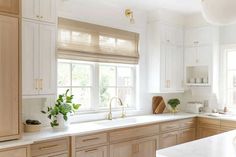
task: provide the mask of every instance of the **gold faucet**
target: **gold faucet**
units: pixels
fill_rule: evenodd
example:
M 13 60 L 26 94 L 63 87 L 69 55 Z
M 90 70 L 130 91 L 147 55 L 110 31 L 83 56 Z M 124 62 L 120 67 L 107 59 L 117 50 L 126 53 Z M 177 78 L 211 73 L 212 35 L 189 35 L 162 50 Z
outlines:
M 119 101 L 120 105 L 121 107 L 122 105 L 122 113 L 121 118 L 125 118 L 126 117 L 124 109 L 124 106 L 122 100 L 118 97 L 112 97 L 110 101 L 109 106 L 108 120 L 112 120 L 113 119 L 112 114 L 112 102 L 115 98 L 116 99 Z

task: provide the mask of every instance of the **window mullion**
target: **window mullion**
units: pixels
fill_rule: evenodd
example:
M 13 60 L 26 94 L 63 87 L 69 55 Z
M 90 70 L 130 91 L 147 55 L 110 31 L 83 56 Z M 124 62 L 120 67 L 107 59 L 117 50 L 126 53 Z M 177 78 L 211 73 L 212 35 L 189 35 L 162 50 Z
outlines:
M 91 102 L 92 102 L 91 106 L 94 110 L 98 110 L 99 106 L 99 64 L 97 63 L 95 63 L 93 69 L 93 87 L 91 97 Z

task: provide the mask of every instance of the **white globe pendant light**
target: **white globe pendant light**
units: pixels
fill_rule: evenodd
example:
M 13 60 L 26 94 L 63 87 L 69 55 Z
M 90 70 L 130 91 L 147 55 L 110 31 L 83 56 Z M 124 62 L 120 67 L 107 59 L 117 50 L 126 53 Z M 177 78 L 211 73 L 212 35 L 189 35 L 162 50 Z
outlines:
M 207 21 L 213 24 L 222 25 L 226 25 L 236 23 L 236 0 L 201 0 L 202 6 L 202 11 L 203 15 Z

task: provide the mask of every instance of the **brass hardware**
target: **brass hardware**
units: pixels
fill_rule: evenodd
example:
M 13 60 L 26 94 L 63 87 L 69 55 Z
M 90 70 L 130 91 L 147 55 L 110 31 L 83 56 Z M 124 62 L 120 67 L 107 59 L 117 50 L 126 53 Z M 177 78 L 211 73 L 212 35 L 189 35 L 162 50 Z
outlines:
M 38 90 L 39 86 L 38 88 L 38 78 L 37 80 L 36 78 L 34 82 L 35 90 Z
M 39 89 L 42 90 L 43 88 L 43 79 L 39 79 Z
M 43 19 L 43 16 L 40 16 L 41 19 Z
M 84 139 L 83 142 L 92 141 L 94 140 L 98 140 L 99 138 L 97 136 L 96 138 Z
M 55 147 L 59 146 L 57 145 L 59 144 L 53 144 L 55 145 L 44 146 L 39 148 L 39 150 L 48 149 Z
M 97 151 L 99 149 L 88 149 L 90 150 L 85 150 L 86 153 L 91 152 Z
M 133 14 L 133 11 L 130 9 L 126 9 L 125 12 L 125 16 L 129 18 L 131 24 L 134 24 L 135 22 Z
M 108 120 L 112 120 L 113 119 L 112 116 L 112 108 L 111 110 L 112 106 L 112 102 L 115 98 L 116 99 L 119 101 L 120 105 L 121 107 L 122 105 L 122 116 L 120 117 L 124 118 L 125 116 L 124 110 L 124 106 L 122 100 L 120 98 L 116 97 L 112 97 L 109 104 L 109 112 L 107 118 Z
M 139 151 L 139 144 L 134 144 L 133 147 L 133 153 L 138 153 Z
M 35 17 L 40 18 L 40 16 L 38 15 Z

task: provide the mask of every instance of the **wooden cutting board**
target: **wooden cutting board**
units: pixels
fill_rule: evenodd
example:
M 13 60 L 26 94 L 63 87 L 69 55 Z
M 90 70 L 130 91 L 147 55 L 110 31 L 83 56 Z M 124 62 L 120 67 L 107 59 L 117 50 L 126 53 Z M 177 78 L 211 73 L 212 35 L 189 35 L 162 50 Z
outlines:
M 162 114 L 164 111 L 166 107 L 163 97 L 159 96 L 155 96 L 152 98 L 152 102 L 153 114 Z

